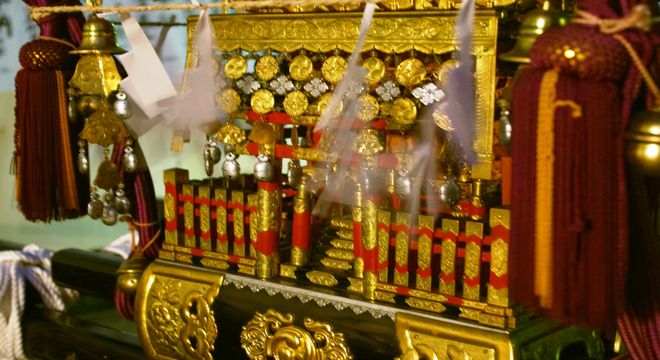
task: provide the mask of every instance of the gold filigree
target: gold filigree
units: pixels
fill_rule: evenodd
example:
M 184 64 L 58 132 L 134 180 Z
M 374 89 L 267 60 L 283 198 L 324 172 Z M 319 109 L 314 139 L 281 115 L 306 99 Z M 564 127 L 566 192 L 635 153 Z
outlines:
M 268 309 L 265 314 L 256 312 L 253 318 L 243 327 L 240 338 L 242 347 L 251 360 L 265 360 L 269 358 L 282 359 L 286 358 L 303 359 L 333 359 L 340 360 L 353 358 L 342 334 L 334 331 L 331 325 L 313 320 L 309 318 L 304 319 L 304 329 L 294 325 L 294 316 L 290 314 L 283 314 L 272 309 Z
M 80 138 L 85 140 L 89 143 L 93 144 L 97 144 L 101 146 L 109 146 L 119 142 L 127 138 L 129 135 L 128 131 L 121 118 L 106 104 L 91 114 L 87 120 L 81 133 L 80 134 Z
M 342 239 L 332 239 L 330 242 L 331 246 L 332 246 L 338 249 L 347 250 L 353 251 L 354 248 L 352 240 Z
M 308 80 L 311 76 L 313 71 L 313 64 L 310 58 L 303 54 L 299 54 L 291 62 L 289 66 L 289 73 L 292 79 L 298 81 L 304 81 Z
M 229 269 L 230 265 L 226 262 L 221 260 L 213 259 L 206 257 L 200 260 L 200 261 L 203 266 L 212 268 L 224 271 L 228 269 Z
M 323 271 L 314 270 L 306 273 L 306 276 L 308 280 L 317 285 L 323 286 L 330 287 L 336 286 L 338 284 L 338 280 L 331 274 Z
M 378 100 L 374 97 L 370 95 L 366 94 L 361 96 L 358 98 L 359 102 L 358 110 L 357 114 L 357 118 L 364 122 L 368 122 L 374 120 L 378 116 L 379 112 L 379 105 Z
M 234 220 L 233 225 L 234 235 L 234 239 L 244 239 L 245 235 L 245 226 L 243 206 L 244 204 L 244 193 L 240 191 L 233 191 L 231 195 L 234 205 L 239 205 L 234 207 L 233 212 L 233 216 Z M 245 251 L 245 245 L 240 246 L 236 243 L 234 243 L 233 250 L 234 255 L 241 256 L 246 256 Z
M 350 270 L 352 267 L 351 263 L 348 261 L 341 260 L 332 258 L 325 258 L 321 260 L 321 262 L 325 267 L 333 269 L 344 270 Z
M 394 293 L 380 291 L 376 290 L 378 291 L 375 291 L 375 299 L 379 301 L 383 301 L 392 303 L 396 303 L 395 296 L 396 298 L 396 294 Z
M 409 245 L 410 239 L 409 235 L 405 230 L 396 231 L 395 238 L 395 261 L 397 266 L 407 268 L 408 264 Z M 396 215 L 396 219 L 395 223 L 399 228 L 404 227 L 410 230 L 411 222 L 411 215 L 408 213 L 398 212 Z M 403 273 L 396 271 L 394 273 L 394 283 L 401 286 L 408 286 L 409 277 L 408 270 Z
M 415 308 L 427 311 L 433 311 L 431 312 L 442 313 L 447 309 L 443 305 L 437 302 L 411 297 L 410 297 L 405 300 L 408 305 Z
M 256 250 L 253 244 L 256 244 L 258 237 L 258 194 L 250 194 L 247 196 L 248 202 L 248 207 L 251 209 L 249 213 L 249 234 L 252 245 L 249 248 L 250 256 L 254 258 L 256 255 Z
M 145 270 L 136 299 L 136 322 L 141 341 L 148 358 L 171 359 L 212 359 L 212 353 L 218 332 L 211 306 L 218 294 L 224 277 L 216 272 L 156 261 Z
M 261 114 L 266 114 L 272 111 L 275 104 L 275 100 L 273 95 L 271 91 L 266 89 L 260 89 L 253 93 L 250 102 L 252 108 L 256 113 Z
M 246 73 L 247 69 L 247 61 L 242 55 L 236 55 L 228 59 L 225 65 L 224 70 L 225 75 L 227 78 L 235 80 L 240 78 Z
M 390 227 L 391 212 L 387 211 L 379 210 L 378 213 L 378 224 L 384 224 L 387 230 L 383 229 L 379 225 L 377 238 L 378 246 L 378 259 L 379 265 L 388 262 L 389 251 L 390 233 L 389 231 Z M 387 282 L 388 278 L 388 270 L 386 266 L 379 271 L 379 282 Z
M 337 83 L 341 80 L 348 65 L 347 61 L 343 57 L 335 55 L 327 59 L 323 64 L 321 70 L 323 77 L 328 81 L 333 84 Z
M 284 99 L 283 104 L 286 113 L 294 117 L 301 115 L 305 112 L 308 106 L 308 100 L 306 96 L 302 91 L 297 90 L 289 93 Z
M 341 260 L 345 260 L 349 261 L 354 259 L 354 255 L 352 250 L 345 250 L 333 248 L 325 250 L 325 254 L 332 258 L 338 259 Z
M 192 248 L 196 246 L 196 241 L 194 233 L 194 220 L 195 216 L 194 211 L 194 205 L 193 201 L 194 195 L 194 186 L 191 184 L 183 184 L 183 195 L 186 199 L 183 206 L 184 210 L 184 226 L 186 233 L 184 238 L 184 242 L 186 247 Z M 190 232 L 193 235 L 189 235 Z
M 229 88 L 224 88 L 217 96 L 216 101 L 219 108 L 227 114 L 231 114 L 239 110 L 241 103 L 241 99 L 239 93 L 235 89 Z
M 496 289 L 495 287 L 488 283 L 487 288 L 487 300 L 489 304 L 500 306 L 509 306 L 508 287 L 500 289 Z
M 169 222 L 174 221 L 175 217 L 175 202 L 174 195 L 168 192 L 164 195 L 164 214 L 165 220 Z
M 497 276 L 500 277 L 508 272 L 508 244 L 503 240 L 498 238 L 491 243 L 491 263 L 490 267 L 492 272 Z
M 422 82 L 427 76 L 425 67 L 423 62 L 416 58 L 409 58 L 400 63 L 397 67 L 395 71 L 395 76 L 398 82 L 403 86 L 407 87 L 411 87 L 416 85 Z
M 421 270 L 428 270 L 430 271 L 432 251 L 432 238 L 427 233 L 423 233 L 418 236 L 418 268 Z M 432 234 L 433 233 L 434 219 L 432 216 L 420 215 L 418 219 L 418 226 L 420 229 Z M 423 277 L 418 273 L 417 276 L 417 281 L 416 288 L 424 290 L 431 290 L 431 276 Z
M 359 134 L 355 141 L 353 150 L 363 156 L 367 157 L 371 157 L 383 151 L 384 148 L 378 136 L 376 131 L 372 129 L 362 129 Z
M 198 189 L 198 197 L 207 201 L 201 203 L 199 208 L 200 214 L 200 229 L 202 233 L 207 233 L 210 237 L 211 227 L 211 217 L 209 204 L 210 200 L 210 187 L 206 186 L 200 186 Z M 211 239 L 201 241 L 200 248 L 204 250 L 211 250 L 212 248 L 211 243 L 212 245 Z
M 255 72 L 257 76 L 260 80 L 267 81 L 273 78 L 279 71 L 279 65 L 277 60 L 274 56 L 270 55 L 260 57 L 255 66 Z
M 244 143 L 246 140 L 244 131 L 230 120 L 226 124 L 221 127 L 215 135 L 215 138 L 219 141 L 224 143 L 230 146 L 235 146 Z
M 224 238 L 224 241 L 216 240 L 216 251 L 224 254 L 228 253 L 227 226 L 227 207 L 226 209 L 227 194 L 225 189 L 216 188 L 214 191 L 214 198 L 217 203 L 219 203 L 216 208 L 216 232 L 218 238 Z

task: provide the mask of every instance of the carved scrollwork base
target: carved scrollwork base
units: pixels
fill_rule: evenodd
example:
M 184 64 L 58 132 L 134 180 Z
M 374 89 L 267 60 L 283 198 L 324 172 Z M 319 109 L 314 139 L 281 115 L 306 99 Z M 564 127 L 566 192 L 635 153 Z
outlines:
M 140 283 L 135 304 L 137 330 L 146 354 L 151 359 L 211 359 L 218 330 L 214 317 L 214 312 L 211 307 L 219 292 L 223 279 L 222 274 L 176 264 L 156 261 L 147 268 Z
M 334 331 L 332 326 L 326 323 L 315 321 L 309 318 L 304 319 L 304 329 L 293 324 L 295 317 L 291 314 L 283 314 L 270 308 L 265 314 L 256 312 L 254 316 L 243 328 L 241 335 L 241 344 L 247 355 L 251 360 L 282 359 L 308 359 L 312 360 L 331 359 L 341 360 L 352 359 L 351 352 L 345 342 L 343 334 Z

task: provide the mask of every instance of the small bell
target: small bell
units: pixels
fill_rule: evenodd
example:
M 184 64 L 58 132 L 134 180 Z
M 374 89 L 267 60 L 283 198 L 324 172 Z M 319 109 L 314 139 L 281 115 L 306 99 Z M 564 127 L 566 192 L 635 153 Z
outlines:
M 301 181 L 303 172 L 298 160 L 292 160 L 289 164 L 287 174 L 288 182 L 291 187 L 297 188 Z
M 257 180 L 262 181 L 270 181 L 273 176 L 273 172 L 272 165 L 270 164 L 268 156 L 264 154 L 259 154 L 257 157 L 257 161 L 254 166 L 254 175 Z
M 398 170 L 398 175 L 395 182 L 395 190 L 398 195 L 403 198 L 407 197 L 411 194 L 412 188 L 412 182 L 408 170 L 404 169 Z
M 240 166 L 236 159 L 237 157 L 235 153 L 231 152 L 227 152 L 225 156 L 226 159 L 222 166 L 223 176 L 228 179 L 233 180 L 237 179 L 240 175 Z
M 116 273 L 117 275 L 117 286 L 120 291 L 127 295 L 131 296 L 136 293 L 139 282 L 144 271 L 150 262 L 147 258 L 137 255 L 139 256 L 134 256 L 121 263 Z
M 129 198 L 126 195 L 124 190 L 120 187 L 115 193 L 114 202 L 114 207 L 119 214 L 126 214 L 130 212 L 131 203 Z
M 125 119 L 129 118 L 132 114 L 131 105 L 127 98 L 127 95 L 120 87 L 115 95 L 115 100 L 113 104 L 113 108 L 115 112 L 120 118 Z
M 114 201 L 114 196 L 112 192 L 107 192 L 105 195 L 103 205 L 103 210 L 101 218 L 102 222 L 107 225 L 114 225 L 118 219 L 118 215 L 117 210 L 113 207 Z
M 77 107 L 75 99 L 73 95 L 69 93 L 67 104 L 67 114 L 71 123 L 73 123 L 77 121 L 78 114 L 77 111 Z
M 82 174 L 87 174 L 89 170 L 89 160 L 88 160 L 84 144 L 81 140 L 78 144 L 79 146 L 79 151 L 78 155 L 77 162 L 78 171 Z
M 95 220 L 99 218 L 103 215 L 103 204 L 99 197 L 98 193 L 93 190 L 90 194 L 90 201 L 87 207 L 88 216 Z
M 215 164 L 214 164 L 212 160 L 205 156 L 204 159 L 204 167 L 206 175 L 210 177 L 213 175 L 214 167 Z
M 137 160 L 137 156 L 134 154 L 132 146 L 128 145 L 124 148 L 124 155 L 123 153 L 122 163 L 126 171 L 132 173 L 136 171 L 137 169 L 138 162 Z
M 440 201 L 446 206 L 452 208 L 457 204 L 460 199 L 460 188 L 456 182 L 453 177 L 446 178 L 442 185 L 438 189 Z
M 203 154 L 205 171 L 208 177 L 212 176 L 215 164 L 220 161 L 221 154 L 220 150 L 211 139 L 208 139 L 206 145 L 205 145 Z

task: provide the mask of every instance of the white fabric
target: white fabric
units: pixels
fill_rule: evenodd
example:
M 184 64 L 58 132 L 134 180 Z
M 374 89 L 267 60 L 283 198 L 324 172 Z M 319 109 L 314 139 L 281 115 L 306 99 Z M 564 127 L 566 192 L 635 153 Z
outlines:
M 38 291 L 47 307 L 54 310 L 63 311 L 67 302 L 75 297 L 76 293 L 72 290 L 59 288 L 54 282 L 51 276 L 51 264 L 50 259 L 53 253 L 33 244 L 25 246 L 21 251 L 6 251 L 0 252 L 0 359 L 26 359 L 23 351 L 22 338 L 21 319 L 25 303 L 25 283 L 26 279 Z
M 124 259 L 128 258 L 131 252 L 131 245 L 132 238 L 130 232 L 119 237 L 103 248 L 103 251 L 111 253 L 119 256 Z M 137 231 L 133 231 L 133 236 L 136 242 L 139 242 L 139 234 Z

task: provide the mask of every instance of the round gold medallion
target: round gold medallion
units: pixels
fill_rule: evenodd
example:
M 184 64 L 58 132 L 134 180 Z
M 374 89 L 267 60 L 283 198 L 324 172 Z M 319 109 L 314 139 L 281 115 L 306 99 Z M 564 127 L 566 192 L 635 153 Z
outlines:
M 457 60 L 454 59 L 450 59 L 442 63 L 442 64 L 439 69 L 435 72 L 434 76 L 436 77 L 440 84 L 446 84 L 447 80 L 448 80 L 448 76 L 451 71 L 457 68 L 459 64 Z
M 328 93 L 320 97 L 320 98 L 317 104 L 317 110 L 319 115 L 322 115 L 325 111 L 328 106 L 329 103 L 332 96 L 332 94 Z M 331 117 L 334 117 L 339 116 L 343 108 L 343 104 L 340 100 L 339 103 L 333 114 L 331 114 Z
M 225 72 L 225 76 L 230 79 L 237 79 L 243 76 L 247 70 L 247 60 L 243 57 L 239 55 L 235 55 L 228 60 L 224 68 Z
M 367 73 L 366 78 L 369 84 L 375 84 L 379 82 L 383 78 L 385 74 L 385 66 L 382 60 L 376 57 L 371 57 L 363 61 L 362 65 L 367 69 Z
M 405 128 L 413 124 L 416 119 L 417 115 L 417 109 L 413 101 L 407 98 L 398 98 L 393 101 L 390 111 L 391 116 L 393 125 L 400 128 Z
M 305 55 L 301 54 L 294 58 L 291 62 L 289 66 L 289 72 L 291 78 L 297 81 L 303 81 L 307 80 L 311 77 L 313 70 L 313 64 L 310 58 Z
M 265 114 L 272 111 L 275 103 L 273 94 L 268 90 L 262 89 L 255 91 L 251 98 L 251 106 L 253 110 L 257 113 L 261 114 Z
M 219 108 L 226 113 L 230 114 L 238 110 L 241 104 L 240 96 L 237 91 L 231 88 L 224 88 L 217 96 L 216 101 Z
M 359 97 L 359 106 L 357 116 L 360 120 L 364 122 L 368 122 L 374 119 L 378 116 L 379 110 L 379 104 L 376 98 L 372 96 L 367 94 Z
M 334 55 L 326 60 L 323 64 L 321 70 L 324 78 L 331 83 L 335 84 L 339 82 L 342 78 L 347 68 L 348 64 L 346 60 L 340 56 Z
M 279 71 L 279 65 L 276 58 L 271 55 L 267 55 L 260 58 L 257 62 L 255 66 L 255 70 L 257 77 L 261 80 L 267 81 L 273 78 Z
M 426 75 L 426 70 L 424 65 L 422 61 L 416 58 L 409 58 L 400 63 L 397 67 L 395 71 L 395 75 L 398 82 L 402 85 L 408 87 L 416 85 L 420 83 L 425 79 Z
M 288 114 L 295 117 L 301 115 L 306 111 L 308 104 L 308 100 L 304 93 L 301 91 L 296 90 L 288 94 L 283 101 L 283 105 L 286 112 Z

